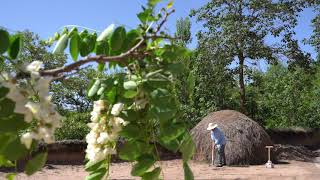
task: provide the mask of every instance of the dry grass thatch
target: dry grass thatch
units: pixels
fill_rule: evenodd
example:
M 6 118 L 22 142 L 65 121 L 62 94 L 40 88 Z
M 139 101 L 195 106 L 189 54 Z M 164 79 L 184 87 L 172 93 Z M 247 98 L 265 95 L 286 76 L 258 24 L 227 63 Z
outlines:
M 265 148 L 266 145 L 271 145 L 273 144 L 268 134 L 264 130 L 264 129 L 255 122 L 243 114 L 236 111 L 230 110 L 224 110 L 220 111 L 211 113 L 204 118 L 199 124 L 193 128 L 191 132 L 196 146 L 196 152 L 194 156 L 195 160 L 203 161 L 204 160 L 211 161 L 211 149 L 212 141 L 210 136 L 210 132 L 206 130 L 207 127 L 210 122 L 218 124 L 220 129 L 223 131 L 226 137 L 227 141 L 226 149 L 225 149 L 227 164 L 232 165 L 263 164 L 267 161 L 267 151 Z

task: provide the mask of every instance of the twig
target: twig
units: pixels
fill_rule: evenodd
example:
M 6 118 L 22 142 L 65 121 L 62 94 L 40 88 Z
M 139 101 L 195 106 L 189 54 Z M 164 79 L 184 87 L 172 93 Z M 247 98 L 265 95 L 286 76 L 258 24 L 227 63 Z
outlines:
M 146 36 L 146 38 L 153 39 L 161 38 L 166 39 L 175 40 L 179 40 L 183 38 L 179 37 L 173 37 L 165 35 L 149 35 L 151 36 Z
M 56 76 L 60 74 L 60 73 L 69 72 L 81 66 L 90 62 L 95 62 L 99 63 L 108 62 L 121 62 L 121 60 L 122 60 L 133 54 L 134 51 L 136 50 L 143 44 L 144 40 L 145 39 L 141 39 L 135 46 L 128 51 L 119 55 L 115 56 L 105 56 L 101 55 L 92 57 L 88 57 L 84 59 L 80 60 L 66 66 L 50 70 L 46 70 L 40 71 L 40 75 L 45 76 Z
M 168 16 L 169 16 L 176 11 L 174 10 L 176 9 L 172 9 L 171 11 L 167 13 L 166 11 L 165 16 L 164 18 L 161 22 L 156 29 L 155 33 L 158 33 L 159 32 L 161 28 L 167 20 Z

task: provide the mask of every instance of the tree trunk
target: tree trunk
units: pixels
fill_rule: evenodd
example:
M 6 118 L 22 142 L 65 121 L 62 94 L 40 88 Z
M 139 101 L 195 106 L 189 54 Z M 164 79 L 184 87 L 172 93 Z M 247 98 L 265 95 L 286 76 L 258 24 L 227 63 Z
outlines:
M 240 111 L 243 113 L 247 112 L 245 110 L 245 93 L 244 76 L 244 57 L 242 53 L 240 53 L 238 57 L 239 59 L 239 78 L 240 94 Z

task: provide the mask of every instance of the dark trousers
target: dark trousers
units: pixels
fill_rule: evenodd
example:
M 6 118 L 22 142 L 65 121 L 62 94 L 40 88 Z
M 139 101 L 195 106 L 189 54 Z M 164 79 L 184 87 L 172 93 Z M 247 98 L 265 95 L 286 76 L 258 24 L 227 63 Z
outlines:
M 226 165 L 225 153 L 224 149 L 225 151 L 225 145 L 215 145 L 215 156 L 214 165 Z

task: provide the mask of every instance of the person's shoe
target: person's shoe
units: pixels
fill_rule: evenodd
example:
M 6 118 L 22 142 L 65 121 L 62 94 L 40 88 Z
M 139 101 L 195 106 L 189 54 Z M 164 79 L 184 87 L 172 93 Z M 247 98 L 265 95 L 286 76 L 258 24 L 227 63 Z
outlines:
M 218 167 L 223 167 L 223 165 L 221 164 L 218 164 L 214 166 Z

